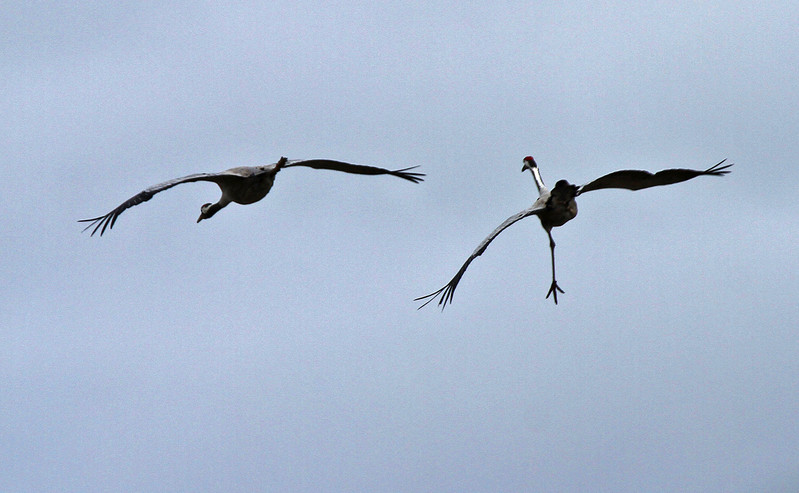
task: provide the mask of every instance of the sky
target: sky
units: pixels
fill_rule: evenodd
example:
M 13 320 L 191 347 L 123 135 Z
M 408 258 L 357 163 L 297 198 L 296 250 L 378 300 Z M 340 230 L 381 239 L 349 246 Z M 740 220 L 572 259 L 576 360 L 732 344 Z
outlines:
M 0 491 L 452 491 L 797 491 L 799 487 L 799 240 L 799 211 L 794 196 L 799 175 L 798 5 L 794 2 L 556 2 L 277 1 L 271 2 L 5 2 L 0 20 L 0 148 L 1 208 Z M 507 217 L 529 206 L 538 197 L 531 175 L 519 173 L 525 155 L 533 155 L 550 187 L 561 178 L 580 185 L 616 169 L 706 168 L 727 157 L 733 173 L 640 191 L 602 190 L 578 197 L 579 216 L 555 231 L 559 305 L 544 297 L 551 281 L 548 240 L 537 219 L 530 217 L 504 231 L 468 269 L 446 311 L 412 301 L 446 284 L 481 240 Z M 273 163 L 280 159 L 327 158 L 394 169 L 419 165 L 425 182 L 297 168 L 281 171 L 269 196 L 253 206 L 231 205 L 206 222 L 195 223 L 201 204 L 218 200 L 220 190 L 212 183 L 181 184 L 124 213 L 104 237 L 90 237 L 76 220 L 104 214 L 148 185 L 188 174 Z

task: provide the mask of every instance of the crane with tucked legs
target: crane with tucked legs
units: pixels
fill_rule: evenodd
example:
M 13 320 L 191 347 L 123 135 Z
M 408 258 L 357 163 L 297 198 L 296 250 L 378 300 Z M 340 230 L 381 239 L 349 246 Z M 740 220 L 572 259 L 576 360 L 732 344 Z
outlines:
M 449 283 L 433 293 L 417 298 L 413 301 L 424 301 L 420 309 L 438 298 L 438 304 L 443 308 L 452 301 L 454 292 L 470 263 L 484 252 L 488 246 L 502 231 L 523 218 L 534 215 L 538 217 L 548 236 L 551 255 L 552 281 L 546 297 L 552 296 L 557 305 L 557 295 L 564 292 L 556 282 L 554 253 L 555 245 L 551 232 L 552 228 L 564 225 L 577 215 L 576 197 L 586 192 L 606 188 L 614 188 L 634 190 L 677 183 L 701 176 L 723 176 L 733 164 L 723 164 L 726 159 L 703 171 L 687 169 L 666 169 L 653 174 L 647 171 L 637 170 L 621 170 L 605 175 L 582 186 L 574 185 L 565 180 L 559 180 L 551 190 L 545 186 L 536 163 L 530 155 L 523 159 L 522 172 L 530 170 L 540 195 L 532 206 L 508 218 L 483 240 L 467 259 Z
M 91 237 L 99 231 L 100 237 L 108 229 L 112 229 L 119 215 L 129 208 L 149 200 L 153 195 L 183 183 L 203 181 L 216 183 L 220 187 L 222 194 L 220 199 L 215 203 L 207 203 L 201 206 L 201 213 L 197 222 L 208 219 L 232 202 L 245 205 L 254 203 L 264 198 L 272 188 L 277 173 L 282 169 L 296 166 L 366 175 L 392 175 L 416 183 L 423 181 L 424 174 L 410 171 L 417 166 L 396 170 L 392 170 L 325 159 L 292 160 L 283 157 L 276 163 L 262 166 L 248 167 L 235 167 L 219 173 L 198 173 L 170 180 L 147 188 L 127 200 L 105 215 L 78 221 L 89 223 L 83 231 L 92 228 Z

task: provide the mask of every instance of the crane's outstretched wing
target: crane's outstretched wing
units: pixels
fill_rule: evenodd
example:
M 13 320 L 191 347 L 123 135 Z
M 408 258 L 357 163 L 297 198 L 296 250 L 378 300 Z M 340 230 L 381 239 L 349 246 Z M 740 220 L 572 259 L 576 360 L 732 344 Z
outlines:
M 653 174 L 647 171 L 637 170 L 621 170 L 603 176 L 580 187 L 577 191 L 577 195 L 594 190 L 608 188 L 618 188 L 636 190 L 657 186 L 673 184 L 688 180 L 702 175 L 721 176 L 730 172 L 726 169 L 734 165 L 732 164 L 722 165 L 726 159 L 703 171 L 687 169 L 666 169 Z
M 399 177 L 410 181 L 416 183 L 423 181 L 424 173 L 408 172 L 419 166 L 415 166 L 397 170 L 389 170 L 377 167 L 353 164 L 339 161 L 322 159 L 312 159 L 308 160 L 296 160 L 290 161 L 281 167 L 303 166 L 316 169 L 320 169 L 340 171 L 350 173 L 368 175 L 378 175 L 387 174 Z
M 447 285 L 434 292 L 417 298 L 413 301 L 427 300 L 417 309 L 420 309 L 430 303 L 440 295 L 439 304 L 443 310 L 447 303 L 451 303 L 455 289 L 470 263 L 484 252 L 490 243 L 504 230 L 516 222 L 526 217 L 537 214 L 546 209 L 545 205 L 534 204 L 534 205 L 508 218 L 501 224 L 487 237 L 482 241 Z
M 127 200 L 107 214 L 93 218 L 80 220 L 77 222 L 89 222 L 88 226 L 82 230 L 85 231 L 93 227 L 91 234 L 92 237 L 99 229 L 101 237 L 106 229 L 112 229 L 119 215 L 127 209 L 134 206 L 147 201 L 154 195 L 160 192 L 168 189 L 180 184 L 199 181 L 207 181 L 214 182 L 218 184 L 223 181 L 240 178 L 236 173 L 226 172 L 221 173 L 201 173 L 189 175 L 160 183 L 147 188 Z

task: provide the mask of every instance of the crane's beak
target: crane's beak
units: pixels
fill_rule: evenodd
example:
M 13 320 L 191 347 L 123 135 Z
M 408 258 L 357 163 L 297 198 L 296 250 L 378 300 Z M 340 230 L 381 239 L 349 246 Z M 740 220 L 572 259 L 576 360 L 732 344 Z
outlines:
M 530 157 L 529 156 L 523 160 L 523 165 L 521 171 L 523 172 L 526 170 L 531 170 L 536 167 L 535 161 Z

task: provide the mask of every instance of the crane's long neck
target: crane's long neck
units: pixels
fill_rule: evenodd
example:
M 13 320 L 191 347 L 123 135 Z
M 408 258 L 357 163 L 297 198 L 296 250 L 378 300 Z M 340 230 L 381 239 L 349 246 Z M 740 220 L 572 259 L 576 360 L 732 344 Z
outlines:
M 548 191 L 544 183 L 537 165 L 533 159 L 528 157 L 524 162 L 523 171 L 528 168 L 531 172 L 535 181 L 539 194 L 542 194 Z
M 540 194 L 546 187 L 542 178 L 538 167 L 534 165 L 531 169 L 532 174 L 539 192 Z

